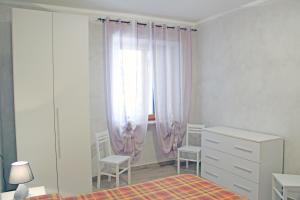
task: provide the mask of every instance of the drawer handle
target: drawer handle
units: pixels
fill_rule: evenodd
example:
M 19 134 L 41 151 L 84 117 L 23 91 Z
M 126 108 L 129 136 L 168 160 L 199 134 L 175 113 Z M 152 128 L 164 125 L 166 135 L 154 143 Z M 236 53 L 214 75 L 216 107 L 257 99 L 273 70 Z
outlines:
M 252 170 L 248 169 L 245 168 L 237 165 L 234 165 L 234 168 L 244 171 L 250 173 L 252 173 Z
M 249 153 L 253 153 L 253 151 L 252 150 L 241 147 L 237 146 L 234 146 L 235 149 Z
M 218 178 L 218 175 L 215 174 L 210 172 L 206 171 L 206 175 L 207 174 L 216 178 Z
M 249 193 L 251 193 L 251 190 L 248 188 L 247 187 L 236 184 L 233 184 L 235 187 L 243 190 Z
M 220 161 L 218 160 L 220 159 L 212 156 L 206 155 L 205 157 L 212 160 L 216 161 Z
M 219 144 L 219 142 L 214 140 L 208 139 L 206 139 L 206 141 L 214 144 Z

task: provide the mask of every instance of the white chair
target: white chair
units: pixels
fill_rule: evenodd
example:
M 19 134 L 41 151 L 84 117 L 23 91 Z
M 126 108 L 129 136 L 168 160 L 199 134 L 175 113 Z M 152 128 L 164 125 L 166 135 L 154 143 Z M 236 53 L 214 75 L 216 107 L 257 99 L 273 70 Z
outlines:
M 300 198 L 300 175 L 279 174 L 278 174 L 273 174 L 272 179 L 272 200 L 285 200 L 292 199 L 299 200 Z M 294 197 L 295 194 L 299 195 L 297 196 L 299 197 Z
M 110 141 L 108 133 L 108 131 L 103 131 L 105 132 L 98 133 L 96 136 L 96 146 L 98 157 L 98 173 L 97 184 L 97 188 L 100 188 L 101 184 L 101 175 L 107 175 L 110 182 L 112 176 L 116 178 L 116 187 L 119 187 L 120 181 L 120 175 L 125 172 L 128 171 L 128 184 L 131 184 L 131 173 L 130 156 L 115 155 L 111 155 L 111 148 Z M 106 158 L 101 156 L 101 151 L 105 151 L 108 150 Z M 120 168 L 124 165 L 126 165 L 126 167 Z
M 189 134 L 198 134 L 201 138 L 201 134 L 203 127 L 204 129 L 204 125 L 194 124 L 187 124 L 186 139 L 186 144 L 178 149 L 177 156 L 177 173 L 180 174 L 180 162 L 182 161 L 186 161 L 186 168 L 188 168 L 188 163 L 189 161 L 194 162 L 196 162 L 196 173 L 198 177 L 199 175 L 199 167 L 201 148 L 199 144 L 199 146 L 195 146 L 189 145 Z M 196 156 L 196 159 L 190 158 L 189 156 L 185 157 L 182 153 L 189 155 L 190 154 Z

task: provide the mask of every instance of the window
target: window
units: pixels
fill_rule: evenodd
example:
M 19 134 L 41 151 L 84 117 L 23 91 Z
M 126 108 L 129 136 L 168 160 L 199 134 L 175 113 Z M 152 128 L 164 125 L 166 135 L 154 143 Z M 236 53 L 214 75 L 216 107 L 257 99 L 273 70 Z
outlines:
M 125 86 L 125 91 L 129 91 L 127 96 L 126 94 L 127 99 L 126 100 L 126 108 L 130 109 L 134 109 L 135 105 L 131 102 L 135 102 L 130 98 L 134 98 L 134 91 L 132 90 L 134 83 L 135 85 L 136 73 L 134 73 L 138 70 L 135 68 L 141 67 L 145 67 L 141 65 L 142 56 L 143 56 L 141 51 L 137 50 L 124 49 L 123 51 L 122 49 L 123 56 L 127 59 L 124 59 L 124 65 L 126 66 L 126 70 L 124 70 Z M 148 98 L 149 96 L 148 103 L 148 120 L 151 121 L 155 120 L 155 112 L 154 101 L 153 80 L 153 71 L 151 67 L 149 70 L 149 90 Z M 136 62 L 140 63 L 138 64 L 134 63 Z
M 153 74 L 153 70 L 152 66 L 149 70 L 149 88 L 148 92 L 149 90 L 148 110 L 148 121 L 154 121 L 155 119 L 155 109 L 154 92 L 154 87 Z
M 119 59 L 113 59 L 113 65 L 124 66 L 113 68 L 119 72 L 113 74 L 118 74 L 123 77 L 114 76 L 115 85 L 113 90 L 115 94 L 112 94 L 116 97 L 115 100 L 118 100 L 118 98 L 124 98 L 125 106 L 125 112 L 128 118 L 130 118 L 131 113 L 135 113 L 136 105 L 136 95 L 140 92 L 137 92 L 134 88 L 139 89 L 136 85 L 140 82 L 142 77 L 139 77 L 139 70 L 145 67 L 143 64 L 143 56 L 150 56 L 146 53 L 141 50 L 135 50 L 128 48 L 124 48 L 119 52 L 120 54 L 114 56 L 121 56 L 122 63 L 118 62 Z M 148 83 L 149 88 L 148 101 L 148 120 L 151 121 L 155 120 L 154 92 L 153 89 L 153 72 L 152 68 L 149 69 L 148 78 L 149 82 Z M 120 88 L 119 85 L 124 86 Z M 119 95 L 123 93 L 125 95 Z

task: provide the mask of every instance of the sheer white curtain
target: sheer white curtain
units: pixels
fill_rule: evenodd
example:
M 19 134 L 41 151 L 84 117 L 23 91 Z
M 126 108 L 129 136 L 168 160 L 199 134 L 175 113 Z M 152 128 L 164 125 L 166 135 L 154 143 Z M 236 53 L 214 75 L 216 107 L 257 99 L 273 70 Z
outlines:
M 108 127 L 110 134 L 112 146 L 116 153 L 126 155 L 130 155 L 134 160 L 139 157 L 147 130 L 148 117 L 149 85 L 150 54 L 151 41 L 150 38 L 151 29 L 150 25 L 141 26 L 134 22 L 129 23 L 113 22 L 106 19 L 105 26 L 105 41 L 106 63 L 106 108 Z
M 179 28 L 170 29 L 165 26 L 163 27 L 153 27 L 153 61 L 155 82 L 154 87 L 156 120 L 157 122 L 156 126 L 158 139 L 159 139 L 159 146 L 163 154 L 172 158 L 175 154 L 177 147 L 181 146 L 183 138 L 185 134 L 187 121 L 189 116 L 192 78 L 192 56 L 191 29 L 183 30 Z

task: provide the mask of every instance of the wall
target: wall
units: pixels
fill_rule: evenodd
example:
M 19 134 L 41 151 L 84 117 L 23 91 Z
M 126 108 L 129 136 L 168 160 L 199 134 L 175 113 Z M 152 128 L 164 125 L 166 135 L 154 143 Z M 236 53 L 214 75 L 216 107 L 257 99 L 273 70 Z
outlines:
M 285 172 L 300 174 L 300 87 L 299 75 L 300 74 L 300 0 L 273 0 L 261 5 L 237 11 L 217 19 L 200 25 L 198 33 L 198 42 L 199 52 L 198 56 L 197 87 L 196 105 L 198 116 L 196 120 L 210 126 L 217 125 L 223 125 L 282 135 L 285 139 Z

